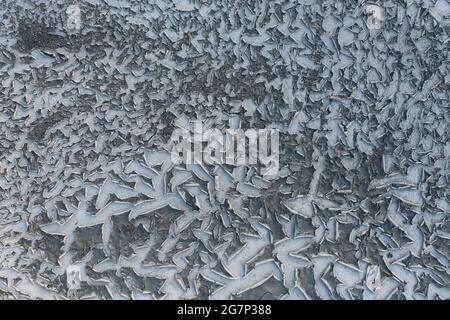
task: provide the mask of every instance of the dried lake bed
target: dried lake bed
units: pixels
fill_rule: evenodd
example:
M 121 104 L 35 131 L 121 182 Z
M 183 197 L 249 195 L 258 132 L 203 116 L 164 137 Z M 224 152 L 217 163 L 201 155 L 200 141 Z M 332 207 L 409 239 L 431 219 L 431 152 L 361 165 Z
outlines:
M 3 0 L 0 13 L 0 299 L 408 299 L 450 299 L 450 63 L 450 4 L 448 0 L 355 1 L 207 0 Z M 262 173 L 262 163 L 186 163 L 173 161 L 171 136 L 177 129 L 192 130 L 199 120 L 206 129 L 277 130 L 279 142 L 278 171 L 268 176 Z

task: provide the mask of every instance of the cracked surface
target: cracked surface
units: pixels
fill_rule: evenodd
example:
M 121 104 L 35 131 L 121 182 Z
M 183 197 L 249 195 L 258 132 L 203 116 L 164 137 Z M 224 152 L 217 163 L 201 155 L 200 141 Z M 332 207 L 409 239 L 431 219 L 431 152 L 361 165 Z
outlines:
M 450 179 L 449 45 L 450 7 L 448 0 L 374 1 L 368 11 L 366 1 L 273 1 L 179 0 L 175 1 L 91 0 L 68 1 L 80 8 L 81 28 L 75 31 L 68 26 L 67 0 L 4 0 L 0 12 L 0 299 L 439 299 L 449 299 Z M 176 128 L 191 128 L 196 119 L 222 131 L 234 123 L 243 129 L 274 128 L 280 131 L 280 172 L 266 180 L 255 166 L 172 164 L 169 137 Z M 67 287 L 67 267 L 78 266 L 82 283 L 75 291 Z M 380 10 L 381 21 L 374 19 L 370 10 Z

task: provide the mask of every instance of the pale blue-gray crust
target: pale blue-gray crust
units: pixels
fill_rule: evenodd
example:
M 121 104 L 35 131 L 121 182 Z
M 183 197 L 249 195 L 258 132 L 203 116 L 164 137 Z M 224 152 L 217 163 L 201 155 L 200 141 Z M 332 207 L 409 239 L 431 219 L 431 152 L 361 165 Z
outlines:
M 0 7 L 0 299 L 443 299 L 449 299 L 450 127 L 449 88 L 450 5 L 448 0 L 398 1 L 324 1 L 128 0 L 2 0 Z M 242 128 L 277 128 L 280 132 L 280 171 L 276 177 L 264 180 L 256 166 L 174 166 L 166 149 L 173 130 L 199 120 L 223 131 L 229 127 L 230 118 Z M 68 4 L 80 7 L 81 28 L 68 24 Z M 67 267 L 78 267 L 80 287 L 70 289 L 66 280 Z

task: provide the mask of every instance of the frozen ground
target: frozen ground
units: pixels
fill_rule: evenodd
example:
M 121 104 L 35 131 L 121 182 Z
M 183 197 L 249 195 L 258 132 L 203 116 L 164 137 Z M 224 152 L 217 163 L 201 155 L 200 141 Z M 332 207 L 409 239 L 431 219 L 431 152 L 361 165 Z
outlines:
M 0 14 L 0 298 L 9 299 L 219 299 L 449 299 L 450 125 L 449 93 L 450 73 L 449 59 L 450 3 L 446 0 L 378 1 L 329 1 L 135 0 L 2 0 Z M 254 166 L 173 166 L 167 152 L 167 142 L 175 127 L 188 127 L 196 119 L 222 130 L 234 123 L 243 128 L 278 128 L 281 132 L 280 174 L 269 181 L 262 178 Z M 68 288 L 67 269 L 78 272 L 79 287 Z

